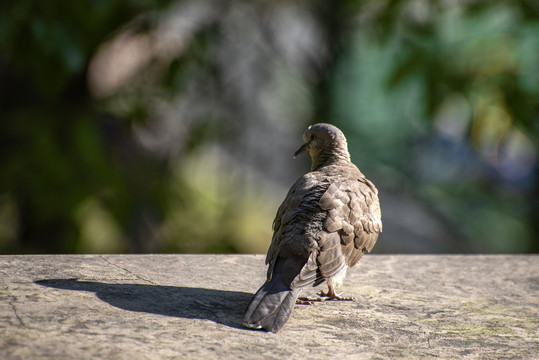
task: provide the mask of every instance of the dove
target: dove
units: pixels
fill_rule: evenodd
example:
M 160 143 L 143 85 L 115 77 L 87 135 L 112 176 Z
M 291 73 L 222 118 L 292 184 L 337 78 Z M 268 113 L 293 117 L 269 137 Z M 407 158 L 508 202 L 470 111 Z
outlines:
M 248 328 L 261 329 L 276 333 L 283 327 L 290 317 L 296 302 L 303 303 L 298 297 L 304 288 L 327 283 L 328 291 L 319 293 L 322 300 L 350 300 L 335 291 L 342 283 L 348 268 L 354 266 L 366 251 L 372 250 L 382 229 L 381 212 L 377 189 L 351 161 L 346 138 L 340 129 L 330 124 L 320 123 L 309 126 L 303 135 L 304 144 L 295 152 L 294 157 L 309 151 L 312 162 L 310 171 L 298 179 L 291 188 L 279 208 L 273 223 L 273 234 L 266 258 L 268 268 L 266 281 L 253 297 L 243 314 L 242 325 Z

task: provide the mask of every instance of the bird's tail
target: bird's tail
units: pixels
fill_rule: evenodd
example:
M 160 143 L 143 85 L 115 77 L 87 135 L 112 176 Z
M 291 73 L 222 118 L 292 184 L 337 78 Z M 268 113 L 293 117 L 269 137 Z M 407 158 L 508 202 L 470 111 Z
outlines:
M 271 280 L 266 282 L 256 293 L 246 309 L 243 316 L 243 325 L 249 328 L 258 329 L 264 329 L 276 333 L 281 329 L 291 316 L 293 308 L 302 289 L 296 289 L 292 290 L 283 283 L 280 274 L 274 274 Z

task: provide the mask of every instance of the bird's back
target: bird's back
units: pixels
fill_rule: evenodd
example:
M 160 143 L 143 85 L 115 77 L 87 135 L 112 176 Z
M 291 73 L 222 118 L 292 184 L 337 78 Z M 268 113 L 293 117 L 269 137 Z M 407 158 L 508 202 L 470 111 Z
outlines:
M 302 176 L 292 187 L 278 210 L 273 226 L 274 233 L 267 257 L 266 262 L 270 264 L 267 278 L 271 278 L 272 266 L 278 257 L 298 256 L 305 260 L 305 268 L 291 284 L 299 287 L 320 283 L 324 280 L 335 275 L 345 267 L 354 266 L 366 250 L 371 251 L 381 228 L 380 213 L 376 187 L 366 179 L 356 166 L 347 160 L 321 167 Z

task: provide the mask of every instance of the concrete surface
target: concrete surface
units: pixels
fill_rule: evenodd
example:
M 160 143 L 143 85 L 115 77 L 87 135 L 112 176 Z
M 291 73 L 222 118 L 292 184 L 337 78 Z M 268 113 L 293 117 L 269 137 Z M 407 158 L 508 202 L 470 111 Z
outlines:
M 0 359 L 320 359 L 325 358 L 348 359 L 440 358 L 449 359 L 539 359 L 539 256 L 387 256 L 367 255 L 349 272 L 343 287 L 345 294 L 357 297 L 355 302 L 324 302 L 309 306 L 297 305 L 290 321 L 279 334 L 243 329 L 240 324 L 241 315 L 252 294 L 262 284 L 265 274 L 264 257 L 244 255 L 93 255 L 83 256 L 0 256 Z

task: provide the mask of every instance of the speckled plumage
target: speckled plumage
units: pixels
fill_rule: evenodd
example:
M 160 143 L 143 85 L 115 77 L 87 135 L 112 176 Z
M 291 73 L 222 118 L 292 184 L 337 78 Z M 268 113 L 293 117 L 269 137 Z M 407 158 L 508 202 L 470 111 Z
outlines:
M 255 295 L 245 312 L 242 323 L 249 328 L 262 328 L 274 332 L 279 331 L 289 318 L 297 298 L 305 286 L 316 286 L 327 280 L 329 288 L 328 294 L 335 298 L 334 286 L 342 280 L 347 268 L 355 265 L 359 260 L 365 251 L 371 251 L 382 229 L 381 213 L 377 190 L 373 183 L 367 179 L 350 160 L 346 139 L 340 129 L 328 124 L 317 124 L 309 127 L 304 134 L 305 143 L 296 153 L 296 155 L 308 150 L 312 159 L 311 171 L 300 178 L 291 188 L 277 212 L 273 225 L 273 235 L 266 259 L 268 266 L 267 281 Z

